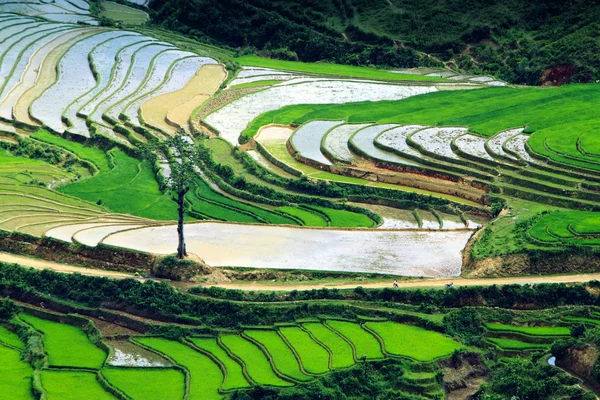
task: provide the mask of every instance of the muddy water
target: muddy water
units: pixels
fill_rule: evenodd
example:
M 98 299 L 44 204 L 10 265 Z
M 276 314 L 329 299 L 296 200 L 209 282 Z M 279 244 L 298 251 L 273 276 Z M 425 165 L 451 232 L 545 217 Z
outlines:
M 460 275 L 462 263 L 461 252 L 471 235 L 472 231 L 445 231 L 433 232 L 415 231 L 306 229 L 276 226 L 244 225 L 209 222 L 186 225 L 187 250 L 214 266 L 236 266 L 245 267 L 386 273 L 408 276 L 443 277 Z M 166 254 L 175 253 L 177 236 L 175 226 L 163 226 L 123 232 L 109 236 L 102 242 L 112 245 L 155 253 Z

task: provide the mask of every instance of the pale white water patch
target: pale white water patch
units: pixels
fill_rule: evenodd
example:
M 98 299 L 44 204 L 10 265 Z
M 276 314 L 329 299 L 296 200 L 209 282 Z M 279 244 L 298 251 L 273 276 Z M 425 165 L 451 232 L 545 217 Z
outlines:
M 348 142 L 350 138 L 355 132 L 368 126 L 367 124 L 345 124 L 334 128 L 326 134 L 323 143 L 323 147 L 331 154 L 333 158 L 350 163 L 355 160 L 355 155 L 353 154 L 348 146 Z
M 221 136 L 232 144 L 237 146 L 239 136 L 251 121 L 263 113 L 281 108 L 288 105 L 303 104 L 338 104 L 350 102 L 391 100 L 398 100 L 416 95 L 437 91 L 434 86 L 409 86 L 385 84 L 342 81 L 315 81 L 285 86 L 275 86 L 265 90 L 249 94 L 228 104 L 205 118 L 206 122 L 218 130 Z
M 452 151 L 451 144 L 452 140 L 457 137 L 466 133 L 468 128 L 461 128 L 449 127 L 447 128 L 429 128 L 418 131 L 410 137 L 412 140 L 426 150 L 433 153 L 444 157 L 458 160 L 460 158 Z
M 454 142 L 458 149 L 467 154 L 469 154 L 478 158 L 484 159 L 492 161 L 494 160 L 487 152 L 485 148 L 485 144 L 487 139 L 483 137 L 470 134 L 465 134 L 455 139 Z
M 276 226 L 217 223 L 204 223 L 186 224 L 187 251 L 196 254 L 213 266 L 234 266 L 264 268 L 383 273 L 411 276 L 458 276 L 461 272 L 462 260 L 461 253 L 471 235 L 472 231 L 440 231 L 434 232 L 414 231 L 356 230 L 310 229 Z M 177 247 L 176 225 L 121 232 L 110 236 L 102 243 L 121 247 L 161 254 L 173 254 Z
M 160 367 L 168 365 L 168 364 L 156 360 L 154 361 L 148 359 L 141 355 L 137 354 L 126 353 L 120 349 L 115 349 L 107 363 L 112 366 L 127 367 Z
M 327 132 L 336 126 L 342 124 L 344 121 L 310 121 L 297 129 L 290 139 L 291 143 L 294 147 L 303 157 L 325 165 L 332 165 L 332 164 L 321 151 L 321 143 Z
M 509 154 L 504 151 L 503 146 L 504 142 L 515 136 L 520 134 L 523 130 L 523 128 L 517 128 L 498 133 L 487 141 L 486 148 L 492 157 L 497 156 L 505 157 L 517 160 L 515 159 L 517 158 Z

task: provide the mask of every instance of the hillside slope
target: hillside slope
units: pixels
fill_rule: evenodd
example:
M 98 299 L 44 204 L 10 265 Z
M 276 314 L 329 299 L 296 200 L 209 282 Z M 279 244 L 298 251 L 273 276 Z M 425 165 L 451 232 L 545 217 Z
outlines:
M 196 36 L 209 36 L 215 40 L 236 47 L 252 46 L 275 57 L 311 62 L 323 60 L 358 65 L 372 64 L 395 67 L 432 66 L 442 62 L 476 74 L 491 74 L 510 82 L 536 85 L 544 83 L 588 82 L 600 78 L 597 71 L 600 66 L 598 32 L 600 28 L 597 24 L 600 8 L 596 2 L 543 0 L 534 2 L 478 0 L 474 1 L 458 0 L 449 1 L 431 0 L 272 0 L 152 0 L 149 6 L 155 10 L 154 21 Z

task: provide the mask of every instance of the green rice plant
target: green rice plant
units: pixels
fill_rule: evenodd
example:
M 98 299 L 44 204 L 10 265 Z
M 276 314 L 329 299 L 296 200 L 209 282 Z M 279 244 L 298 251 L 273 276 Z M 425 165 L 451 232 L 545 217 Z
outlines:
M 330 354 L 323 347 L 313 340 L 307 332 L 298 327 L 282 327 L 278 330 L 292 347 L 293 347 L 300 358 L 305 371 L 315 374 L 321 374 L 329 371 L 329 360 Z
M 332 354 L 331 367 L 334 369 L 351 367 L 354 363 L 354 357 L 352 347 L 342 338 L 334 332 L 320 323 L 306 323 L 301 325 L 312 334 L 317 340 L 328 348 Z
M 356 358 L 361 360 L 364 356 L 368 359 L 379 359 L 384 357 L 380 344 L 374 336 L 365 330 L 358 324 L 349 322 L 333 320 L 328 320 L 326 323 L 332 328 L 351 342 L 355 349 Z
M 223 390 L 229 390 L 245 388 L 250 386 L 250 385 L 243 373 L 242 367 L 225 352 L 218 344 L 216 338 L 189 338 L 190 341 L 196 346 L 210 353 L 224 365 L 227 371 L 227 376 L 224 381 L 222 387 Z
M 241 337 L 236 335 L 222 335 L 220 338 L 224 346 L 244 363 L 248 374 L 253 381 L 260 385 L 268 385 L 284 387 L 293 385 L 293 384 L 280 378 L 275 374 L 267 357 L 256 345 Z
M 305 226 L 328 227 L 328 222 L 319 214 L 295 207 L 291 206 L 284 206 L 276 209 L 277 211 L 285 213 L 293 216 L 298 218 L 302 221 Z
M 500 348 L 506 350 L 535 350 L 539 349 L 543 350 L 550 349 L 551 345 L 552 344 L 529 343 L 514 339 L 497 338 L 490 337 L 486 339 Z
M 270 330 L 246 330 L 244 334 L 258 342 L 265 347 L 267 351 L 270 355 L 278 371 L 298 381 L 308 381 L 312 379 L 301 371 L 299 362 L 293 352 L 276 331 Z
M 278 60 L 274 59 L 264 58 L 252 55 L 241 56 L 233 60 L 242 65 L 286 70 L 317 74 L 321 74 L 339 76 L 376 80 L 393 81 L 444 81 L 445 79 L 437 77 L 432 77 L 414 74 L 395 74 L 388 71 L 364 67 L 360 67 L 336 64 L 320 63 L 308 63 Z
M 19 318 L 33 327 L 34 329 L 43 333 L 43 341 L 44 349 L 48 356 L 49 365 L 53 366 L 97 369 L 101 369 L 107 356 L 105 352 L 92 343 L 86 334 L 83 330 L 74 326 L 39 318 L 29 314 L 21 313 Z
M 16 348 L 21 350 L 25 348 L 25 345 L 16 333 L 0 325 L 0 343 L 2 343 Z
M 106 368 L 102 370 L 102 374 L 109 383 L 127 395 L 134 400 L 180 400 L 184 398 L 185 392 L 185 378 L 182 372 L 174 369 L 166 368 Z
M 8 400 L 13 399 L 34 400 L 32 389 L 32 380 L 33 368 L 26 362 L 21 360 L 21 352 L 4 346 L 0 344 L 0 399 L 4 399 Z
M 160 338 L 142 337 L 133 339 L 139 343 L 155 350 L 171 358 L 174 362 L 188 370 L 190 374 L 190 387 L 189 400 L 213 400 L 221 399 L 219 392 L 219 388 L 223 380 L 223 374 L 218 365 L 207 356 L 183 344 L 178 342 Z
M 238 89 L 251 87 L 266 86 L 271 86 L 276 84 L 282 82 L 281 80 L 264 80 L 260 81 L 257 81 L 244 83 L 231 86 L 231 89 Z
M 419 327 L 387 321 L 388 322 L 369 322 L 365 323 L 366 327 L 376 333 L 383 341 L 387 353 L 395 355 L 408 357 L 420 361 L 430 361 L 450 355 L 455 351 L 464 347 L 459 343 L 436 332 L 427 330 Z
M 535 336 L 570 336 L 570 327 L 559 327 L 543 326 L 527 327 L 510 325 L 498 323 L 486 323 L 485 326 L 488 330 L 493 331 L 500 331 L 515 332 Z
M 42 385 L 47 393 L 47 400 L 79 400 L 83 399 L 106 400 L 114 400 L 116 398 L 105 390 L 97 380 L 95 373 L 87 372 L 49 370 L 48 370 L 41 370 L 41 379 Z
M 137 216 L 160 220 L 166 220 L 175 219 L 177 215 L 176 204 L 171 199 L 169 195 L 161 192 L 152 169 L 147 161 L 141 161 L 129 156 L 116 148 L 107 153 L 113 158 L 114 166 L 110 171 L 60 188 L 60 192 L 77 197 L 93 203 L 101 202 L 103 206 L 114 212 L 131 214 Z
M 81 159 L 88 161 L 97 167 L 100 173 L 108 172 L 111 170 L 109 160 L 106 153 L 98 148 L 86 146 L 82 144 L 65 139 L 59 136 L 54 135 L 45 130 L 40 130 L 31 137 L 37 140 L 63 148 L 71 152 Z
M 319 211 L 327 215 L 331 222 L 331 226 L 349 228 L 368 227 L 372 227 L 376 224 L 367 215 L 345 210 L 340 210 L 328 208 L 320 206 L 315 206 L 311 205 L 305 207 Z

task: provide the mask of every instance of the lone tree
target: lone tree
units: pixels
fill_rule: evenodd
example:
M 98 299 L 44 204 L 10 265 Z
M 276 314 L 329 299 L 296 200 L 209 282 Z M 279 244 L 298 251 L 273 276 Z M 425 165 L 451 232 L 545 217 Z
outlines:
M 188 191 L 193 187 L 194 181 L 197 176 L 195 165 L 195 147 L 190 137 L 186 136 L 184 132 L 180 130 L 175 136 L 171 137 L 164 142 L 166 150 L 171 155 L 167 157 L 172 175 L 167 179 L 166 187 L 170 192 L 174 194 L 178 207 L 178 227 L 177 225 L 178 239 L 177 258 L 182 259 L 187 255 L 184 234 L 185 196 Z

